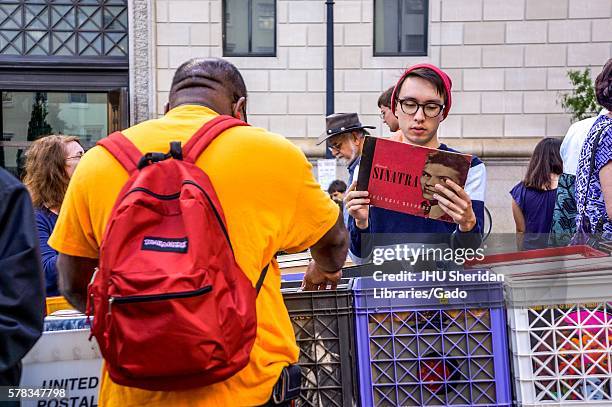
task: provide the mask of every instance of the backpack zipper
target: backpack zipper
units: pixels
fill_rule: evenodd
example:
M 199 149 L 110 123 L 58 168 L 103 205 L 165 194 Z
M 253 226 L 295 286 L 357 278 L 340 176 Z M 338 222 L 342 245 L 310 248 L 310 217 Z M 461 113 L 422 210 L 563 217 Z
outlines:
M 234 254 L 233 248 L 229 236 L 229 234 L 221 217 L 207 192 L 198 184 L 190 180 L 186 180 L 182 182 L 182 185 L 190 185 L 194 186 L 200 190 L 204 195 L 209 203 L 212 209 L 226 239 L 230 247 L 230 249 Z M 180 191 L 174 194 L 166 195 L 161 195 L 142 187 L 138 187 L 133 189 L 126 193 L 124 197 L 132 193 L 137 192 L 142 192 L 161 200 L 174 200 L 180 198 Z
M 129 191 L 125 196 L 135 192 L 143 192 L 156 198 L 162 200 L 174 200 L 179 198 L 180 196 L 180 192 L 174 193 L 176 194 L 165 195 L 161 195 L 142 187 L 138 187 Z
M 183 185 L 187 184 L 195 186 L 197 188 L 204 194 L 208 201 L 210 206 L 211 207 L 224 234 L 232 252 L 232 254 L 234 253 L 232 244 L 231 243 L 228 232 L 222 219 L 211 199 L 208 194 L 201 186 L 194 182 L 189 180 L 183 181 Z
M 167 300 L 189 298 L 199 296 L 208 293 L 212 291 L 212 285 L 208 285 L 196 290 L 162 294 L 143 295 L 121 296 L 110 296 L 108 301 L 109 305 L 109 313 L 110 315 L 113 303 L 120 304 L 134 303 L 158 301 Z

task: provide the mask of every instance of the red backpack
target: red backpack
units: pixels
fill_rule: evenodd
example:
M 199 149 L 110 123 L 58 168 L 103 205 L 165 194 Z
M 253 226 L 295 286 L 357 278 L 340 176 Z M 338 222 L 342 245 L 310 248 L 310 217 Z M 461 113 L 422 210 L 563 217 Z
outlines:
M 262 272 L 255 288 L 236 262 L 227 230 L 223 211 L 209 178 L 194 162 L 213 140 L 226 129 L 247 124 L 228 116 L 219 116 L 205 124 L 182 149 L 179 142 L 172 142 L 169 154 L 149 153 L 144 155 L 122 134 L 117 132 L 98 142 L 120 162 L 130 175 L 114 206 L 101 243 L 99 269 L 94 276 L 88 292 L 88 315 L 94 314 L 92 334 L 97 340 L 111 378 L 117 384 L 150 390 L 167 391 L 206 386 L 229 378 L 247 365 L 256 334 L 256 298 L 265 277 L 267 266 Z

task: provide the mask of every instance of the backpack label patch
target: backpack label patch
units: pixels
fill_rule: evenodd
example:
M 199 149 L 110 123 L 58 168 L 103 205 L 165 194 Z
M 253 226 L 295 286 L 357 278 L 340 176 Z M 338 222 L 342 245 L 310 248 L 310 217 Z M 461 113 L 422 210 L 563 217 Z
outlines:
M 180 238 L 169 238 L 155 237 L 145 236 L 142 243 L 141 250 L 155 251 L 162 252 L 166 252 L 187 253 L 188 249 L 188 237 Z

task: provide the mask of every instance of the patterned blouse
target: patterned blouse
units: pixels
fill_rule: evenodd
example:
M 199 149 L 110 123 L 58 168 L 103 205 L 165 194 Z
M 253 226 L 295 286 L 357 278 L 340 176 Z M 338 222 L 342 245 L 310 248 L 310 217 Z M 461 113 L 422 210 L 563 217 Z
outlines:
M 606 239 L 612 239 L 612 222 L 608 219 L 600 181 L 599 172 L 608 162 L 612 161 L 612 119 L 607 116 L 600 116 L 595 122 L 588 135 L 582 147 L 578 167 L 576 178 L 576 195 L 577 213 L 576 222 L 577 230 L 581 230 L 580 225 L 585 215 L 590 223 L 592 229 L 588 232 L 594 233 L 597 223 L 603 220 L 603 234 Z M 595 155 L 595 167 L 591 178 L 590 185 L 587 185 L 590 169 L 591 156 L 596 136 L 603 129 Z

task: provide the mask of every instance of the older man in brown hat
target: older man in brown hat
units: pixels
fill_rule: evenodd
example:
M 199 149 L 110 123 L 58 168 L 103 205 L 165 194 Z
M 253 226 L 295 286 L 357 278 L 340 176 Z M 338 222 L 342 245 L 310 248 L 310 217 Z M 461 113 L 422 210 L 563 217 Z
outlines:
M 342 164 L 347 165 L 349 174 L 348 185 L 352 184 L 355 175 L 355 171 L 359 164 L 364 141 L 364 136 L 370 133 L 365 129 L 375 129 L 375 127 L 362 125 L 360 121 L 357 113 L 336 113 L 326 117 L 326 132 L 321 135 L 318 139 L 317 144 L 327 141 L 327 146 L 335 158 L 339 160 Z
M 349 174 L 348 185 L 352 184 L 359 166 L 365 135 L 370 135 L 366 129 L 373 129 L 376 127 L 370 126 L 364 126 L 360 121 L 357 113 L 335 113 L 326 117 L 326 131 L 317 139 L 317 145 L 327 141 L 327 146 L 335 158 L 346 166 Z M 348 211 L 344 210 L 343 215 L 345 226 L 349 219 Z

